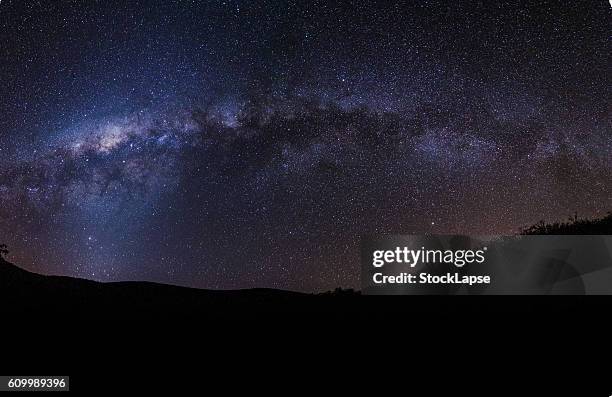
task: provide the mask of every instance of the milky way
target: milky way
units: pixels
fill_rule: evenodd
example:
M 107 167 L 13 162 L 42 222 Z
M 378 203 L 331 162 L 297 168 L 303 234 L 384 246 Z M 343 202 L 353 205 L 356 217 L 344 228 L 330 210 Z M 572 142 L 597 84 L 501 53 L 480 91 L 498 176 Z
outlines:
M 612 141 L 610 109 L 609 43 L 610 9 L 606 2 L 545 2 L 535 5 L 423 2 L 418 6 L 348 2 L 194 1 L 73 3 L 4 1 L 0 2 L 0 76 L 0 239 L 12 248 L 11 259 L 30 270 L 102 280 L 147 280 L 209 288 L 276 287 L 308 291 L 359 286 L 358 242 L 364 233 L 434 233 L 511 234 L 542 219 L 559 220 L 577 212 L 584 217 L 600 216 L 612 209 Z

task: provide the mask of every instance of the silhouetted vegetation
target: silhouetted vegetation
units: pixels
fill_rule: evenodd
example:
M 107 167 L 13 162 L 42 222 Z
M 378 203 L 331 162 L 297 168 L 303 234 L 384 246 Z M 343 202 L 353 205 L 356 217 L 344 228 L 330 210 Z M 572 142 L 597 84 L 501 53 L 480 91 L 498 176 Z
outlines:
M 361 295 L 361 291 L 355 291 L 355 290 L 351 288 L 347 289 L 343 289 L 343 288 L 338 287 L 334 289 L 336 290 L 331 291 L 327 291 L 319 295 L 323 295 L 344 296 L 348 296 Z
M 9 252 L 6 245 L 4 244 L 0 244 L 0 260 L 3 259 L 4 259 L 4 255 L 7 255 Z
M 542 221 L 521 231 L 521 235 L 568 235 L 572 234 L 581 235 L 597 235 L 612 234 L 612 212 L 608 212 L 606 216 L 600 219 L 579 219 L 577 214 L 569 218 L 567 222 L 557 222 L 549 224 Z

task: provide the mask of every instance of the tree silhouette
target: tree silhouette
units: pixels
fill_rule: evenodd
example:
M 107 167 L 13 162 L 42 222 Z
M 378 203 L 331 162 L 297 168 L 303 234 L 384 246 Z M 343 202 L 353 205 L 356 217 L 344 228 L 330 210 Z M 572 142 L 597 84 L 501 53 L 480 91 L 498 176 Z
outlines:
M 602 218 L 598 219 L 580 219 L 577 213 L 569 217 L 567 222 L 546 223 L 542 221 L 521 231 L 521 234 L 526 235 L 544 235 L 567 234 L 589 235 L 587 234 L 599 235 L 612 234 L 612 212 L 608 212 L 608 214 Z
M 4 244 L 0 244 L 0 259 L 4 259 L 3 256 L 8 254 L 9 252 L 6 245 Z

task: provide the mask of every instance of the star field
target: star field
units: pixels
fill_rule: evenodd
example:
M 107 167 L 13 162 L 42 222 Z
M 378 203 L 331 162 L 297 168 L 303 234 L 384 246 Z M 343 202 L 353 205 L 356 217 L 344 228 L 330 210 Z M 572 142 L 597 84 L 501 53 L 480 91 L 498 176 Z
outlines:
M 542 219 L 558 220 L 576 212 L 585 217 L 601 216 L 612 208 L 612 129 L 610 113 L 610 10 L 608 2 L 453 2 L 422 1 L 415 5 L 353 1 L 133 1 L 67 2 L 2 0 L 0 6 L 0 240 L 12 249 L 11 261 L 34 271 L 104 280 L 146 280 L 208 288 L 272 287 L 308 291 L 359 286 L 359 236 L 366 233 L 511 234 Z

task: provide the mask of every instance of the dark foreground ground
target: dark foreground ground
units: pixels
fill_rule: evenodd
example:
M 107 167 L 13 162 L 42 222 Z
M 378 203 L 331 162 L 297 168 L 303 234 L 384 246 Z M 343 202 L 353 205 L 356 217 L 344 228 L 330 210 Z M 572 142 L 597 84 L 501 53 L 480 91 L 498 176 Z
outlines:
M 343 392 L 368 383 L 377 390 L 394 384 L 401 390 L 416 387 L 432 391 L 444 386 L 473 395 L 475 388 L 493 393 L 501 388 L 544 395 L 559 395 L 556 390 L 576 390 L 579 396 L 591 387 L 599 391 L 595 395 L 611 395 L 608 373 L 588 366 L 609 359 L 609 297 L 584 296 L 363 296 L 352 292 L 314 295 L 267 289 L 232 291 L 209 291 L 142 282 L 101 283 L 65 277 L 44 276 L 27 272 L 5 261 L 0 262 L 0 375 L 70 375 L 71 390 L 88 394 L 98 391 L 112 395 L 129 390 L 169 391 L 168 396 L 186 390 L 202 393 L 214 384 L 224 390 L 240 392 L 241 387 L 283 390 L 286 395 L 298 388 L 318 396 L 332 384 Z M 464 373 L 462 380 L 451 383 L 450 374 Z M 417 377 L 415 369 L 432 377 L 429 382 Z M 294 387 L 285 390 L 282 382 L 294 378 Z M 495 389 L 482 384 L 488 379 L 497 379 Z M 587 371 L 587 378 L 578 377 L 578 371 Z

